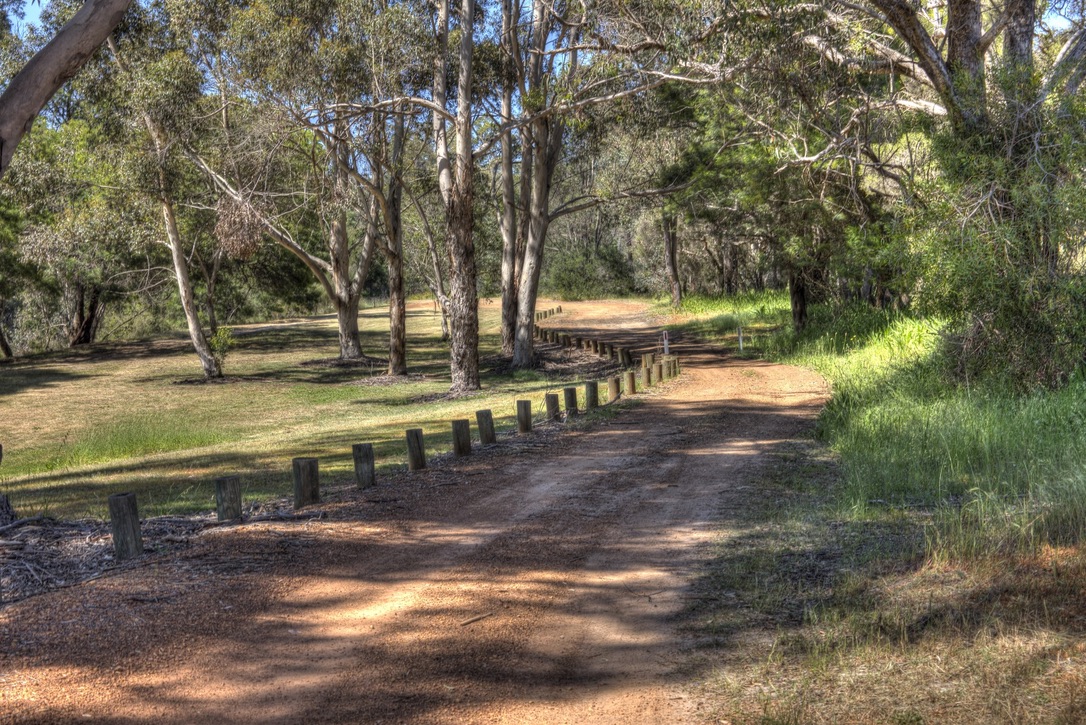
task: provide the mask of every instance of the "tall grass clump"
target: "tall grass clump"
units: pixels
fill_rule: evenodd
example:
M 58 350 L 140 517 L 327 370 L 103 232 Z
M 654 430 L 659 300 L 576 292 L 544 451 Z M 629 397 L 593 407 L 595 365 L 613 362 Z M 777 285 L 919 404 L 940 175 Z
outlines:
M 228 434 L 221 430 L 216 430 L 195 420 L 179 415 L 138 415 L 130 418 L 110 422 L 93 428 L 82 434 L 57 456 L 47 461 L 34 472 L 69 469 L 88 465 L 195 448 L 217 444 L 226 439 Z
M 722 301 L 720 329 L 726 333 L 742 318 L 749 325 L 777 325 L 774 333 L 765 336 L 759 351 L 768 358 L 815 369 L 830 381 L 833 395 L 818 423 L 819 434 L 841 457 L 844 479 L 837 502 L 854 516 L 864 517 L 886 507 L 932 511 L 934 524 L 929 536 L 932 552 L 942 556 L 974 558 L 987 552 L 1034 549 L 1042 545 L 1075 543 L 1086 538 L 1086 378 L 1074 378 L 1064 388 L 1023 393 L 996 381 L 965 386 L 952 374 L 947 352 L 949 321 L 879 310 L 860 304 L 838 308 L 814 306 L 807 330 L 795 333 L 776 307 L 767 306 L 765 315 L 753 314 L 744 300 L 736 300 L 734 313 Z

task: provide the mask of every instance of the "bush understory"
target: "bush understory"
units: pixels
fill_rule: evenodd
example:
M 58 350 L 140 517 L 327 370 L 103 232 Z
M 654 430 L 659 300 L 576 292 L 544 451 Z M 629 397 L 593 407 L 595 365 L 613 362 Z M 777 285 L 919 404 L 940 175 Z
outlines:
M 946 351 L 951 321 L 877 309 L 863 304 L 812 307 L 810 325 L 799 335 L 791 327 L 786 293 L 760 293 L 722 300 L 690 299 L 683 307 L 694 318 L 683 327 L 702 336 L 735 339 L 739 325 L 744 326 L 744 354 L 812 368 L 825 376 L 832 386 L 832 397 L 818 423 L 818 433 L 840 457 L 844 479 L 835 497 L 836 506 L 853 518 L 871 517 L 886 509 L 915 510 L 931 513 L 929 541 L 932 556 L 969 558 L 998 551 L 1036 551 L 1040 546 L 1076 544 L 1086 535 L 1086 380 L 1076 375 L 1062 388 L 1024 393 L 996 379 L 967 385 L 955 376 Z

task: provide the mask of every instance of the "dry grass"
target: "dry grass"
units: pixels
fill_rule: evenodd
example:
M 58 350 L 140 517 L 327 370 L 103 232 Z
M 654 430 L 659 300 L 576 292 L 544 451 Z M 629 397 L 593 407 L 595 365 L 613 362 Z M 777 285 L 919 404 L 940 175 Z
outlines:
M 710 720 L 737 723 L 1086 723 L 1086 559 L 1078 549 L 1046 547 L 1031 555 L 1002 554 L 962 561 L 935 561 L 925 553 L 924 530 L 931 517 L 920 511 L 885 511 L 860 520 L 840 518 L 831 505 L 835 487 L 843 485 L 835 460 L 813 441 L 800 441 L 782 453 L 766 473 L 766 505 L 745 528 L 722 538 L 700 581 L 686 621 L 696 647 L 693 669 L 701 696 L 711 705 Z
M 354 442 L 374 442 L 379 469 L 388 470 L 404 466 L 403 430 L 422 426 L 431 455 L 450 449 L 449 420 L 474 417 L 474 410 L 492 408 L 499 431 L 513 428 L 516 397 L 538 398 L 564 381 L 561 373 L 487 372 L 497 350 L 498 310 L 493 304 L 482 306 L 483 392 L 462 399 L 448 398 L 447 347 L 440 341 L 438 320 L 430 304 L 414 303 L 409 310 L 408 362 L 411 375 L 400 383 L 374 380 L 384 372 L 380 366 L 344 367 L 322 364 L 339 353 L 334 318 L 294 320 L 236 329 L 237 343 L 227 362 L 228 383 L 190 384 L 200 370 L 186 341 L 182 338 L 100 346 L 89 352 L 43 356 L 4 367 L 0 381 L 0 439 L 4 446 L 0 491 L 9 493 L 21 514 L 43 513 L 65 517 L 103 514 L 107 495 L 122 490 L 136 491 L 146 515 L 206 510 L 212 506 L 214 477 L 240 473 L 247 499 L 281 496 L 290 488 L 290 458 L 311 455 L 321 459 L 322 478 L 329 483 L 348 482 L 354 475 L 349 450 Z M 363 348 L 378 357 L 387 345 L 387 313 L 380 308 L 362 311 Z

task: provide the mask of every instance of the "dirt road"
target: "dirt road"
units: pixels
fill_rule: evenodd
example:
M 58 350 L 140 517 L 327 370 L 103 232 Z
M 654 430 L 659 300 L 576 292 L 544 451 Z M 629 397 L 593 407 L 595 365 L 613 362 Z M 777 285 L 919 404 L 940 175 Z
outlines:
M 723 513 L 735 514 L 757 495 L 758 471 L 769 451 L 808 428 L 825 398 L 824 382 L 814 374 L 788 367 L 730 359 L 706 347 L 679 341 L 685 365 L 683 378 L 589 429 L 539 435 L 410 477 L 398 476 L 367 492 L 341 491 L 320 521 L 261 524 L 207 532 L 183 554 L 113 577 L 23 602 L 0 613 L 0 721 L 193 722 L 333 722 L 658 723 L 696 720 L 696 703 L 687 698 L 676 670 L 684 658 L 675 622 L 705 543 L 720 533 Z M 641 304 L 619 302 L 608 306 L 574 305 L 552 323 L 567 330 L 599 330 L 615 341 L 655 338 Z

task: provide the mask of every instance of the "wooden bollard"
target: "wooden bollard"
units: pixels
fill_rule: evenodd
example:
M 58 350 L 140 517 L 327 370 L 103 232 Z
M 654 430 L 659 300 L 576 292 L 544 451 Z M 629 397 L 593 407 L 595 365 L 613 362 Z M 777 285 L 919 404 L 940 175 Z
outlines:
M 478 410 L 476 414 L 477 425 L 479 430 L 480 442 L 481 445 L 492 445 L 497 443 L 492 411 L 488 410 Z
M 598 354 L 600 349 L 600 342 L 594 338 L 591 342 L 591 346 L 592 352 Z
M 455 457 L 462 457 L 470 455 L 472 451 L 470 421 L 467 419 L 452 420 L 453 450 Z
M 236 476 L 220 477 L 215 480 L 216 504 L 217 518 L 219 522 L 237 520 L 242 518 L 242 498 L 240 477 Z
M 654 353 L 646 353 L 642 355 L 642 368 L 651 368 L 654 362 Z
M 529 400 L 518 400 L 516 404 L 517 411 L 518 431 L 522 435 L 532 431 L 532 402 Z
M 582 337 L 573 337 L 573 348 L 580 350 L 582 347 Z
M 0 444 L 0 463 L 2 463 L 3 457 L 3 446 L 4 445 Z
M 609 358 L 609 343 L 601 342 L 599 348 L 599 356 L 602 358 Z
M 671 379 L 671 365 L 670 360 L 666 359 L 660 363 L 661 367 L 661 378 L 663 381 L 667 381 Z
M 585 411 L 591 411 L 599 406 L 598 383 L 595 381 L 589 381 L 585 383 L 585 399 L 586 397 Z
M 548 420 L 556 420 L 560 417 L 559 400 L 559 396 L 555 393 L 545 394 L 545 405 L 547 417 Z
M 368 488 L 376 485 L 375 454 L 373 445 L 368 443 L 352 444 L 352 454 L 357 488 Z
M 564 348 L 568 348 L 571 347 L 571 340 L 570 335 L 564 333 L 561 337 L 561 343 Z
M 410 429 L 406 431 L 406 438 L 408 458 L 408 471 L 416 471 L 426 469 L 427 465 L 424 442 L 423 429 Z
M 653 377 L 652 373 L 653 371 L 652 367 L 643 367 L 641 377 L 642 383 L 642 387 L 645 388 L 651 387 L 653 384 Z
M 110 516 L 115 557 L 117 561 L 138 557 L 143 554 L 143 546 L 136 497 L 134 493 L 120 493 L 109 496 L 108 501 L 108 507 Z
M 625 391 L 627 395 L 631 395 L 635 394 L 637 390 L 636 383 L 636 373 L 632 370 L 625 371 Z
M 319 466 L 317 458 L 303 457 L 293 459 L 292 464 L 294 483 L 294 508 L 299 509 L 309 505 L 316 504 L 320 502 L 319 487 Z
M 618 400 L 621 395 L 620 377 L 614 376 L 608 379 L 608 402 L 612 403 Z
M 564 407 L 568 415 L 578 415 L 578 410 L 577 391 L 576 387 L 566 387 L 563 389 Z
M 663 362 L 656 362 L 653 367 L 653 379 L 657 384 L 663 381 Z
M 562 306 L 559 305 L 556 309 L 558 313 L 561 313 L 562 311 Z

